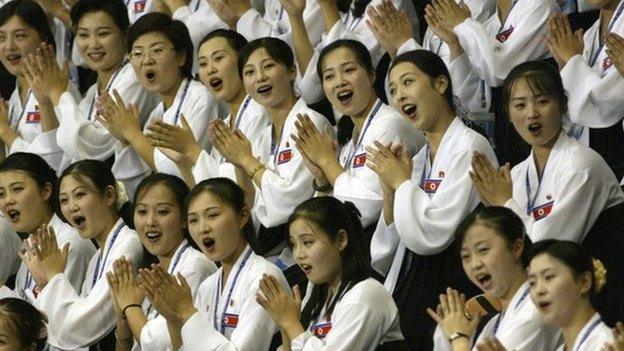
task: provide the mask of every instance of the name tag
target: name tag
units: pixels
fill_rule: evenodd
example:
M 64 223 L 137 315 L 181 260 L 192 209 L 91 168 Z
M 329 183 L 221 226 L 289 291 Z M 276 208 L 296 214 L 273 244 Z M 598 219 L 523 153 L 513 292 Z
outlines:
M 40 113 L 39 111 L 33 111 L 27 113 L 25 122 L 28 124 L 31 124 L 40 123 L 41 118 Z
M 554 201 L 550 201 L 550 202 L 544 204 L 537 207 L 533 209 L 532 214 L 535 220 L 536 221 L 540 220 L 546 217 L 551 213 L 553 205 L 554 205 Z
M 356 155 L 353 160 L 353 165 L 352 163 L 353 168 L 357 168 L 361 167 L 365 165 L 367 159 L 366 157 L 366 153 L 361 153 L 363 154 Z
M 134 12 L 137 13 L 141 13 L 145 11 L 146 7 L 147 0 L 137 0 L 139 1 L 135 1 L 133 5 L 134 5 Z
M 327 334 L 331 331 L 332 326 L 331 322 L 327 322 L 327 323 L 318 324 L 314 326 L 313 327 L 313 332 L 314 336 L 320 339 L 321 339 L 325 338 Z
M 425 179 L 423 190 L 428 193 L 436 193 L 439 186 L 442 181 L 441 179 L 427 179 L 426 181 Z
M 223 318 L 223 319 L 222 323 L 224 327 L 235 329 L 237 327 L 239 319 L 239 316 L 234 314 L 225 314 Z
M 508 29 L 496 35 L 496 38 L 499 42 L 504 43 L 510 37 L 514 30 L 514 28 L 513 26 Z
M 284 150 L 279 153 L 277 159 L 277 164 L 280 165 L 288 162 L 292 159 L 293 155 L 292 149 L 286 149 L 288 150 Z

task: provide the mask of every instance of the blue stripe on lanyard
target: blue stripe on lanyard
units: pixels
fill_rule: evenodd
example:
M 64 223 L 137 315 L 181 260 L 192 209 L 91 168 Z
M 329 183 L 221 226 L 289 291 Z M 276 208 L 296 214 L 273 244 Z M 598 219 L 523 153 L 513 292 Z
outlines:
M 282 6 L 279 12 L 278 19 L 278 21 L 282 21 L 281 20 L 283 16 L 283 14 L 285 10 L 283 6 Z
M 99 279 L 100 279 L 104 271 L 108 257 L 121 230 L 126 224 L 122 222 L 117 227 L 114 232 L 111 239 L 109 246 L 103 261 L 101 262 L 102 256 L 100 251 L 92 279 L 92 288 Z M 100 263 L 103 265 L 100 267 Z
M 195 7 L 194 12 L 197 12 L 199 8 L 200 4 L 202 0 L 198 0 Z
M 578 345 L 574 350 L 577 351 L 579 351 L 581 347 L 593 331 L 602 321 L 601 318 L 600 318 L 593 322 L 592 324 L 584 334 L 580 341 Z
M 485 94 L 486 93 L 485 88 L 485 81 L 482 79 L 480 79 L 480 83 L 481 101 L 481 107 L 484 108 L 487 106 L 487 102 Z
M 349 11 L 345 20 L 344 23 L 350 31 L 353 31 L 357 26 L 360 22 L 362 20 L 363 16 L 361 16 L 357 18 L 354 16 L 353 15 L 353 20 L 350 25 L 349 23 L 349 19 L 350 19 L 352 15 L 352 10 L 349 10 Z
M 351 168 L 353 160 L 356 154 L 364 139 L 364 137 L 368 129 L 372 122 L 382 105 L 382 101 L 379 100 L 376 105 L 373 109 L 362 132 L 361 132 L 356 145 L 355 145 L 353 150 L 346 164 L 347 168 Z
M 174 117 L 174 121 L 173 125 L 177 125 L 178 120 L 181 112 L 182 107 L 186 97 L 191 81 L 191 79 L 188 79 L 185 85 L 181 98 L 179 103 Z
M 128 6 L 131 0 L 127 0 L 126 2 L 126 6 Z
M 531 197 L 532 192 L 531 191 L 531 187 L 529 177 L 529 168 L 527 168 L 525 179 L 525 186 L 527 197 L 527 214 L 531 214 L 534 208 L 541 184 L 541 180 L 538 180 L 538 187 L 537 187 L 535 196 Z
M 436 51 L 435 50 L 436 55 L 440 56 L 441 46 L 442 48 L 443 43 L 444 43 L 442 39 L 438 37 L 439 41 Z
M 172 264 L 168 270 L 169 274 L 173 275 L 178 264 L 182 256 L 186 250 L 190 247 L 190 243 L 187 241 L 182 248 L 178 253 L 175 258 Z M 147 309 L 146 318 L 150 313 L 153 307 L 151 303 Z M 153 318 L 156 318 L 160 314 L 157 312 L 156 316 Z
M 518 2 L 520 0 L 514 0 L 511 4 L 510 9 L 508 13 L 504 23 L 502 23 L 497 34 L 497 35 L 501 34 L 505 30 L 507 23 L 514 8 Z
M 29 90 L 26 100 L 23 106 L 22 112 L 20 113 L 19 117 L 15 122 L 15 127 L 14 131 L 18 131 L 17 130 L 19 126 L 19 122 L 23 119 L 24 114 L 27 113 L 27 109 L 32 93 L 33 92 Z M 10 128 L 12 123 L 13 124 L 12 116 L 13 114 L 14 113 L 10 112 L 9 117 L 10 118 L 9 122 L 9 126 Z
M 531 288 L 527 287 L 514 307 L 514 312 L 516 312 L 520 305 L 527 297 L 529 295 L 530 289 Z M 500 323 L 504 315 L 504 311 L 502 311 L 499 315 L 495 323 L 494 329 L 493 332 L 493 336 L 496 336 L 498 330 L 500 325 Z
M 271 138 L 271 146 L 270 153 L 273 157 L 273 161 L 274 165 L 277 165 L 277 160 L 279 152 L 279 149 L 283 135 L 284 127 L 286 125 L 287 121 L 285 120 L 281 128 L 280 134 L 280 138 L 276 144 L 272 133 Z
M 594 47 L 596 40 L 593 41 L 593 43 L 590 58 L 589 67 L 593 67 L 598 57 L 602 51 L 604 47 L 604 43 L 600 37 L 600 29 L 596 33 L 599 45 L 596 51 L 594 53 Z M 624 9 L 624 1 L 620 1 L 618 9 L 616 13 L 612 18 L 607 28 L 606 33 L 602 33 L 605 35 L 610 33 L 615 23 L 622 13 Z
M 421 176 L 420 185 L 421 189 L 425 190 L 424 189 L 424 184 L 426 180 L 430 178 L 433 167 L 433 163 L 427 173 L 426 172 L 429 161 L 429 159 L 430 147 L 428 143 L 425 146 L 425 157 L 423 170 Z
M 110 93 L 110 89 L 112 88 L 112 85 L 115 80 L 118 76 L 120 72 L 127 62 L 125 59 L 117 69 L 109 81 L 106 87 L 106 92 Z M 96 88 L 96 92 L 94 95 L 90 104 L 90 105 L 87 116 L 87 120 L 92 121 L 92 117 L 94 105 L 95 101 L 98 96 L 97 90 Z
M 220 330 L 221 335 L 225 335 L 225 327 L 222 322 L 227 310 L 227 308 L 231 300 L 232 294 L 238 279 L 241 272 L 252 252 L 249 248 L 240 264 L 237 270 L 227 296 L 227 300 L 225 302 L 221 316 L 221 319 L 219 320 L 220 328 L 218 327 L 217 322 L 217 312 L 219 305 L 219 298 L 221 291 L 222 277 L 222 273 L 218 278 L 218 282 L 216 291 L 215 296 L 215 301 L 213 317 L 213 325 L 216 330 Z

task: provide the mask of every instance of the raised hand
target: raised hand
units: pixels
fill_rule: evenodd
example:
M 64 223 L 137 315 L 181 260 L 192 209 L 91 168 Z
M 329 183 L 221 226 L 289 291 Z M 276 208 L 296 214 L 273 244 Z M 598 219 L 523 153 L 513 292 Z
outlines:
M 610 33 L 606 36 L 605 43 L 607 48 L 606 52 L 609 58 L 613 64 L 620 74 L 620 75 L 624 77 L 624 38 L 614 33 Z
M 115 297 L 117 304 L 123 310 L 127 306 L 134 304 L 142 305 L 145 298 L 145 295 L 139 286 L 136 278 L 134 268 L 131 260 L 122 257 L 114 262 L 112 271 L 107 273 L 107 278 L 109 283 L 109 287 Z
M 297 135 L 290 135 L 295 142 L 296 146 L 299 150 L 303 150 L 309 161 L 323 169 L 330 164 L 338 164 L 335 146 L 332 135 L 326 131 L 324 132 L 319 131 L 307 114 L 298 114 L 298 119 L 295 123 L 297 130 Z
M 547 41 L 547 46 L 551 54 L 556 61 L 561 70 L 573 56 L 583 53 L 584 45 L 582 28 L 573 33 L 567 17 L 559 13 L 554 13 L 549 20 L 549 33 L 546 39 Z
M 201 145 L 196 140 L 192 130 L 183 114 L 181 116 L 181 127 L 163 122 L 158 120 L 147 127 L 147 136 L 154 147 L 169 149 L 183 155 L 194 163 L 197 159 L 202 149 Z M 167 152 L 163 151 L 168 157 L 169 155 Z
M 69 243 L 65 244 L 63 248 L 59 249 L 57 242 L 56 236 L 52 228 L 47 226 L 47 224 L 43 224 L 40 228 L 37 229 L 35 244 L 31 246 L 30 254 L 34 256 L 34 260 L 30 261 L 34 272 L 41 272 L 47 281 L 48 281 L 57 274 L 64 272 L 67 264 L 69 249 Z
M 234 130 L 230 128 L 221 120 L 216 120 L 211 125 L 209 129 L 211 138 L 213 144 L 225 159 L 236 166 L 244 168 L 243 164 L 253 158 L 251 143 L 247 137 L 239 130 Z
M 97 103 L 98 119 L 109 131 L 114 137 L 123 142 L 127 142 L 132 137 L 133 133 L 142 133 L 140 125 L 140 118 L 138 108 L 130 103 L 127 107 L 117 90 L 113 90 L 114 100 L 108 93 L 100 96 Z
M 438 323 L 444 335 L 448 338 L 455 333 L 461 333 L 468 336 L 469 339 L 475 334 L 479 321 L 478 317 L 470 319 L 466 316 L 465 309 L 466 300 L 464 295 L 453 289 L 447 288 L 446 294 L 440 294 L 438 311 L 434 311 L 430 308 L 427 309 L 427 313 Z
M 53 105 L 57 105 L 62 94 L 67 90 L 69 79 L 69 72 L 67 61 L 62 69 L 57 65 L 54 49 L 50 44 L 42 43 L 40 48 L 38 48 L 36 54 L 31 54 L 23 60 L 24 75 L 33 93 L 39 102 L 51 100 Z
M 405 10 L 400 12 L 395 7 L 391 0 L 383 0 L 378 6 L 370 6 L 367 11 L 368 17 L 367 24 L 380 44 L 392 57 L 396 56 L 397 50 L 407 41 L 413 37 L 413 31 L 412 26 Z
M 405 181 L 411 179 L 412 166 L 410 157 L 406 151 L 399 145 L 393 145 L 392 143 L 385 145 L 377 141 L 374 142 L 375 147 L 366 147 L 367 157 L 366 166 L 378 174 L 383 185 L 387 186 L 394 191 Z M 385 192 L 391 189 L 384 189 Z
M 260 291 L 256 295 L 256 300 L 267 312 L 278 326 L 285 331 L 291 340 L 304 331 L 300 323 L 301 295 L 297 285 L 293 290 L 293 295 L 284 287 L 279 282 L 274 276 L 264 274 L 259 284 Z
M 153 270 L 144 269 L 140 270 L 139 277 L 139 284 L 144 293 L 157 311 L 168 321 L 176 325 L 182 325 L 197 311 L 193 304 L 193 300 L 191 290 L 183 275 L 178 272 L 177 279 L 168 273 L 159 265 L 153 265 Z
M 251 8 L 250 1 L 248 0 L 207 0 L 209 4 L 217 16 L 223 21 L 228 24 L 231 29 L 236 29 L 236 25 L 240 17 Z
M 305 0 L 279 0 L 280 3 L 290 18 L 291 17 L 302 17 L 305 8 L 306 2 Z
M 453 0 L 433 0 L 430 5 L 428 5 L 430 16 L 433 15 L 439 20 L 439 27 L 447 32 L 452 32 L 455 27 L 463 22 L 471 16 L 468 6 L 462 3 L 458 4 Z
M 513 186 L 510 171 L 510 164 L 507 163 L 499 169 L 495 169 L 486 156 L 475 151 L 472 158 L 472 169 L 469 173 L 476 190 L 485 206 L 503 206 L 508 200 L 512 198 L 513 192 Z

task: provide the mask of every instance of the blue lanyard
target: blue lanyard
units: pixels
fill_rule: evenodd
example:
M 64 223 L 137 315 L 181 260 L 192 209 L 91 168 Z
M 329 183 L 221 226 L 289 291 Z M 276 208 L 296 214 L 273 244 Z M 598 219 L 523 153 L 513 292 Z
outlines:
M 599 45 L 596 51 L 594 51 L 594 47 L 596 40 L 594 39 L 591 52 L 589 66 L 593 67 L 598 57 L 602 51 L 604 47 L 604 43 L 600 37 L 600 29 L 596 33 Z M 605 35 L 611 32 L 613 26 L 622 13 L 624 9 L 624 1 L 620 1 L 618 9 L 616 13 L 612 18 L 610 22 L 606 31 Z
M 514 0 L 511 5 L 508 13 L 504 23 L 502 23 L 497 34 L 497 35 L 502 33 L 506 27 L 507 23 L 507 22 L 511 16 L 511 14 L 514 8 L 518 2 L 520 0 Z
M 595 321 L 594 321 L 584 334 L 580 341 L 578 345 L 574 350 L 576 351 L 580 350 L 581 346 L 582 346 L 589 336 L 598 325 L 602 322 L 601 318 L 599 318 Z
M 32 93 L 33 92 L 29 90 L 26 100 L 23 106 L 22 112 L 20 113 L 19 117 L 15 123 L 15 127 L 14 131 L 18 131 L 17 130 L 19 126 L 19 122 L 23 119 L 24 114 L 27 113 L 27 109 Z M 9 113 L 9 128 L 13 123 L 12 117 L 13 113 L 12 109 Z
M 282 6 L 279 12 L 278 19 L 278 21 L 282 21 L 281 20 L 283 16 L 283 14 L 285 10 L 283 6 Z
M 189 78 L 186 82 L 181 98 L 179 103 L 174 117 L 174 121 L 173 125 L 177 125 L 178 120 L 181 112 L 182 107 L 186 97 L 191 81 Z
M 173 275 L 178 264 L 181 258 L 184 253 L 190 246 L 190 245 L 187 240 L 184 244 L 184 245 L 180 251 L 179 251 L 174 260 L 173 263 L 168 271 L 169 275 Z M 147 310 L 146 317 L 150 314 L 152 308 L 153 308 L 152 304 L 150 304 Z M 155 317 L 159 316 L 158 312 Z
M 199 8 L 200 4 L 202 0 L 198 0 L 195 7 L 194 12 L 197 12 Z
M 361 132 L 356 145 L 355 145 L 353 150 L 346 164 L 347 168 L 351 168 L 353 160 L 356 154 L 364 139 L 364 137 L 368 129 L 376 115 L 383 103 L 379 100 L 373 109 L 370 115 L 364 128 Z
M 127 62 L 125 59 L 118 68 L 110 79 L 106 87 L 106 92 L 110 93 L 110 89 L 112 88 L 113 83 L 119 74 L 121 70 L 125 65 Z M 96 91 L 91 101 L 87 116 L 87 120 L 92 121 L 91 117 L 93 113 L 94 104 L 98 95 L 97 88 L 96 86 Z
M 525 179 L 525 186 L 527 197 L 527 214 L 530 215 L 534 208 L 541 184 L 541 180 L 538 180 L 538 187 L 537 187 L 535 196 L 531 197 L 532 192 L 531 191 L 531 187 L 529 177 L 529 168 L 527 168 Z
M 520 305 L 527 297 L 529 295 L 530 289 L 531 288 L 527 287 L 514 307 L 514 312 L 516 312 Z M 493 332 L 493 336 L 496 336 L 498 330 L 500 325 L 500 323 L 504 315 L 504 311 L 502 311 L 499 315 L 495 323 L 494 329 Z
M 353 21 L 350 25 L 348 24 L 349 20 L 350 19 L 352 14 L 352 10 L 350 8 L 349 12 L 348 12 L 345 20 L 344 23 L 350 31 L 353 31 L 357 26 L 360 22 L 362 20 L 363 16 L 361 16 L 358 18 L 357 19 L 354 15 L 353 17 Z
M 487 104 L 485 93 L 486 93 L 485 88 L 485 81 L 482 79 L 480 79 L 480 83 L 481 101 L 481 107 L 484 108 L 488 105 Z
M 117 227 L 114 232 L 111 239 L 109 246 L 103 261 L 101 262 L 102 256 L 100 251 L 92 279 L 92 288 L 102 275 L 104 271 L 108 257 L 121 230 L 126 224 L 122 222 Z M 103 265 L 100 267 L 100 263 Z
M 215 302 L 213 316 L 213 325 L 215 330 L 220 330 L 221 335 L 225 335 L 225 327 L 223 324 L 223 320 L 226 314 L 227 308 L 231 300 L 232 294 L 240 274 L 251 254 L 253 250 L 248 249 L 236 272 L 231 286 L 230 287 L 221 315 L 221 319 L 219 320 L 220 328 L 218 327 L 217 322 L 217 312 L 219 305 L 219 298 L 221 291 L 222 278 L 222 274 L 219 275 L 218 280 L 217 289 L 215 295 Z
M 271 139 L 271 144 L 270 153 L 273 157 L 273 161 L 274 165 L 278 165 L 278 161 L 279 149 L 283 135 L 284 128 L 285 124 L 286 126 L 287 120 L 285 120 L 282 126 L 280 133 L 280 138 L 276 144 L 272 132 Z

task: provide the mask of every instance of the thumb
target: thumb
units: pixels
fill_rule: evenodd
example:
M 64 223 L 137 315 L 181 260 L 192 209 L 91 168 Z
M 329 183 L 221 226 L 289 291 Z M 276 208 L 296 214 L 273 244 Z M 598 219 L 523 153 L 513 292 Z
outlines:
M 69 76 L 70 64 L 69 60 L 65 60 L 61 69 L 62 74 L 66 76 Z
M 191 129 L 187 120 L 183 113 L 181 113 L 180 118 L 181 124 L 184 129 L 188 129 L 189 130 Z
M 583 43 L 583 35 L 584 33 L 582 27 L 574 32 L 576 38 L 579 43 Z
M 297 303 L 301 303 L 302 299 L 301 297 L 301 293 L 300 289 L 298 285 L 295 285 L 293 288 L 293 296 L 295 300 Z
M 67 243 L 63 246 L 61 253 L 65 261 L 66 259 L 67 261 L 69 252 L 70 246 L 70 245 L 71 244 Z
M 190 289 L 190 287 L 187 281 L 183 275 L 181 274 L 183 273 L 178 272 L 177 277 L 179 282 L 182 287 Z

